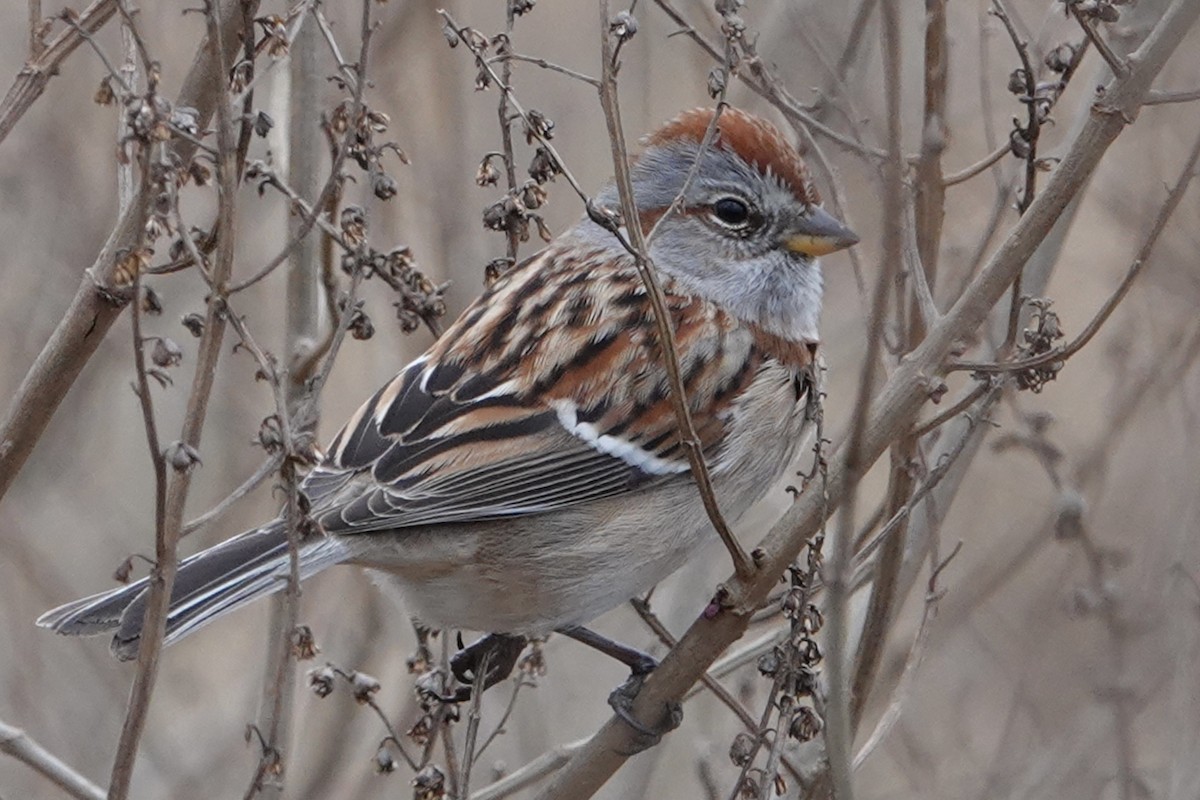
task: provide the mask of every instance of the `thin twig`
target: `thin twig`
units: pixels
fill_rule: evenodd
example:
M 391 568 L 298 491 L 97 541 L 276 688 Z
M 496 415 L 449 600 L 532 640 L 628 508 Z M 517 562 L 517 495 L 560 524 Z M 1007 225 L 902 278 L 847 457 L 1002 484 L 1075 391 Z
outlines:
M 1151 92 L 1143 105 L 1148 106 L 1191 102 L 1200 100 L 1200 89 L 1187 91 L 1175 91 L 1155 90 Z
M 876 397 L 861 436 L 860 465 L 872 464 L 897 437 L 907 434 L 916 415 L 928 400 L 928 375 L 934 374 L 954 345 L 979 327 L 1071 200 L 1092 177 L 1106 152 L 1127 126 L 1152 83 L 1200 16 L 1200 5 L 1192 0 L 1173 0 L 1129 62 L 1138 65 L 1127 77 L 1114 79 L 1105 86 L 1103 106 L 1092 111 L 1027 214 L 1018 219 L 1009 236 L 915 351 L 898 364 Z M 743 583 L 734 576 L 729 581 L 733 594 L 742 598 L 741 604 L 717 614 L 698 618 L 641 689 L 631 706 L 636 719 L 650 719 L 664 703 L 677 701 L 731 642 L 742 636 L 756 609 L 831 511 L 843 502 L 851 485 L 848 447 L 842 447 L 829 458 L 825 492 L 805 491 L 762 540 L 760 570 L 751 581 Z M 543 799 L 569 797 L 579 800 L 590 797 L 625 763 L 635 736 L 622 719 L 611 716 L 537 795 Z
M 210 525 L 226 514 L 235 504 L 253 491 L 259 486 L 278 469 L 282 461 L 282 454 L 276 453 L 271 455 L 241 484 L 237 487 L 227 496 L 211 509 L 188 522 L 182 528 L 181 535 L 186 536 Z
M 167 607 L 176 569 L 175 546 L 179 535 L 169 527 L 167 506 L 169 489 L 166 462 L 156 423 L 146 363 L 145 346 L 146 340 L 141 331 L 141 302 L 134 301 L 131 315 L 136 383 L 135 392 L 139 401 L 146 441 L 154 474 L 155 559 L 150 578 L 150 586 L 137 658 L 137 667 L 110 780 L 108 800 L 124 800 L 128 793 L 139 741 L 143 731 L 157 674 L 158 657 L 167 621 Z M 140 172 L 144 181 L 149 181 L 151 148 L 143 144 L 139 157 Z M 144 194 L 133 211 L 143 219 L 148 217 L 147 200 L 150 194 Z M 140 277 L 134 284 L 135 298 L 141 293 Z
M 586 738 L 564 744 L 544 753 L 533 760 L 470 796 L 470 800 L 502 800 L 530 786 L 564 766 L 586 743 Z
M 921 438 L 940 427 L 964 411 L 989 389 L 989 381 L 977 381 L 965 395 L 938 414 L 926 421 L 917 425 L 914 429 L 913 436 L 917 438 Z
M 887 114 L 887 144 L 889 157 L 884 165 L 884 206 L 883 265 L 872 298 L 868 346 L 858 382 L 850 431 L 845 447 L 849 489 L 844 499 L 838 529 L 833 541 L 833 554 L 822 574 L 827 588 L 826 615 L 828 693 L 826 697 L 824 738 L 827 752 L 829 777 L 836 800 L 853 800 L 851 768 L 854 727 L 852 677 L 857 670 L 851 662 L 849 608 L 855 509 L 858 483 L 869 465 L 864 439 L 884 335 L 885 317 L 893 276 L 903 257 L 904 160 L 901 148 L 902 139 L 900 101 L 901 48 L 899 22 L 895 0 L 882 0 L 880 4 L 882 52 Z
M 957 371 L 968 370 L 981 373 L 1003 373 L 1032 369 L 1067 360 L 1085 346 L 1097 333 L 1128 293 L 1134 281 L 1148 263 L 1161 234 L 1179 205 L 1196 171 L 1196 167 L 1200 160 L 1200 137 L 1194 144 L 1179 178 L 1158 213 L 1151 228 L 1121 282 L 1080 334 L 1070 342 L 1040 355 L 1014 361 L 994 363 L 984 362 L 954 362 L 946 367 L 946 371 Z
M 946 176 L 942 185 L 947 188 L 967 181 L 985 171 L 998 162 L 1011 152 L 1011 145 L 1006 142 L 979 161 L 959 171 Z
M 532 681 L 528 680 L 523 673 L 519 673 L 513 681 L 513 689 L 504 711 L 492 731 L 479 747 L 475 754 L 475 759 L 478 760 L 488 748 L 492 742 L 496 740 L 500 734 L 505 732 L 507 723 L 515 709 L 517 699 L 521 689 L 526 686 L 531 686 L 535 685 Z
M 809 113 L 783 88 L 782 84 L 761 60 L 755 60 L 748 70 L 739 70 L 736 75 L 752 90 L 773 104 L 793 123 L 801 125 L 814 134 L 820 134 L 875 165 L 879 164 L 887 156 L 885 151 L 864 145 L 824 124 Z M 680 26 L 683 33 L 698 44 L 717 62 L 723 61 L 723 52 L 700 34 L 668 0 L 654 0 L 655 4 L 673 21 Z
M 701 679 L 702 684 L 710 691 L 739 718 L 748 730 L 756 732 L 758 723 L 745 707 L 714 678 L 706 673 Z M 645 599 L 635 598 L 629 602 L 633 609 L 664 646 L 669 650 L 677 644 L 677 640 L 667 629 Z
M 266 64 L 255 70 L 254 74 L 236 94 L 231 94 L 229 101 L 231 106 L 236 106 L 242 104 L 252 96 L 259 83 L 272 72 L 276 66 L 288 60 L 280 58 L 270 58 Z M 306 20 L 307 14 L 317 7 L 319 0 L 301 0 L 290 7 L 284 19 L 284 24 L 287 28 L 289 42 L 294 42 Z M 248 49 L 249 53 L 257 54 L 261 48 L 255 48 L 253 44 L 253 38 L 250 34 L 248 41 L 250 45 Z
M 777 796 L 776 791 L 778 787 L 776 780 L 779 773 L 780 764 L 783 759 L 783 749 L 788 740 L 792 722 L 798 709 L 798 704 L 792 696 L 785 694 L 779 701 L 779 713 L 776 723 L 771 746 L 768 752 L 768 757 L 763 769 L 763 776 L 760 787 L 759 800 L 769 800 Z
M 597 89 L 600 89 L 600 81 L 595 78 L 542 58 L 515 53 L 507 53 L 502 55 L 498 55 L 488 59 L 488 63 L 511 61 L 515 61 L 532 64 L 546 70 L 559 73 L 571 78 L 585 83 Z
M 1094 45 L 1116 77 L 1123 77 L 1129 74 L 1129 65 L 1123 60 L 1110 48 L 1107 43 L 1097 32 L 1092 21 L 1084 16 L 1077 6 L 1077 0 L 1073 2 L 1065 2 L 1066 7 L 1079 24 L 1088 38 Z
M 150 191 L 148 183 L 138 189 L 139 198 L 120 217 L 91 267 L 85 270 L 68 309 L 21 382 L 0 425 L 0 499 L 5 494 L 45 430 L 56 409 L 131 298 L 114 280 L 119 252 L 135 245 L 144 229 L 137 221 L 136 207 L 142 195 Z M 215 51 L 205 40 L 199 48 L 174 105 L 196 108 L 199 127 L 206 125 L 218 99 L 211 88 L 222 80 Z M 222 27 L 233 32 L 242 20 L 242 9 L 230 5 L 222 19 Z M 180 163 L 188 163 L 195 152 L 191 143 L 181 142 L 173 149 Z M 98 14 L 106 8 L 108 16 L 115 12 L 115 3 L 99 0 L 88 8 Z M 71 30 L 68 41 L 72 50 L 82 41 Z M 4 112 L 0 110 L 0 140 L 6 132 Z M 248 10 L 252 15 L 258 4 L 252 0 Z M 49 60 L 54 44 L 42 55 Z M 98 27 L 102 20 L 97 16 L 90 19 Z M 8 108 L 7 97 L 0 109 Z
M 664 293 L 650 258 L 634 197 L 617 94 L 616 68 L 613 62 L 613 47 L 608 25 L 610 17 L 608 0 L 600 0 L 603 76 L 600 96 L 605 115 L 613 158 L 615 175 L 628 242 L 625 246 L 633 256 L 637 269 L 646 288 L 654 313 L 661 352 L 669 380 L 670 394 L 682 446 L 687 454 L 692 473 L 708 516 L 730 555 L 737 575 L 746 577 L 754 573 L 754 565 L 724 519 L 718 506 L 709 471 L 691 417 L 679 364 L 672 321 Z M 618 230 L 613 233 L 624 243 Z
M 856 549 L 855 556 L 857 565 L 863 565 L 880 545 L 891 537 L 901 524 L 910 517 L 916 508 L 949 473 L 950 469 L 972 440 L 976 427 L 983 424 L 982 420 L 999 398 L 1000 394 L 1000 386 L 991 386 L 989 392 L 979 401 L 975 416 L 968 418 L 968 428 L 955 444 L 945 453 L 904 505 L 896 511 L 888 521 L 869 539 Z
M 467 713 L 467 725 L 464 740 L 462 764 L 457 788 L 453 796 L 458 797 L 469 796 L 470 776 L 477 756 L 476 747 L 478 732 L 481 720 L 481 706 L 485 680 L 487 676 L 493 652 L 487 651 L 475 671 L 470 702 Z
M 29 61 L 36 61 L 45 48 L 42 32 L 43 17 L 41 0 L 28 0 L 27 6 L 28 10 L 29 40 Z
M 109 800 L 122 800 L 127 796 L 135 759 L 156 680 L 161 650 L 166 628 L 171 589 L 175 577 L 177 544 L 181 533 L 183 514 L 193 472 L 190 466 L 176 467 L 166 495 L 161 521 L 156 526 L 156 563 L 150 585 L 138 650 L 137 669 L 113 769 Z M 210 300 L 197 357 L 197 365 L 177 446 L 195 452 L 199 445 L 224 334 L 225 322 L 222 303 Z M 217 162 L 219 193 L 218 217 L 222 233 L 211 275 L 219 284 L 227 280 L 232 268 L 234 251 L 234 205 L 238 172 L 228 124 L 228 107 L 223 104 L 224 91 L 215 104 L 218 120 L 218 138 L 222 159 Z M 229 51 L 225 39 L 241 20 L 241 9 L 223 14 L 215 2 L 208 9 L 208 40 L 211 44 L 217 75 L 228 75 Z M 141 192 L 142 203 L 150 203 L 155 193 L 152 187 Z M 148 390 L 143 386 L 144 402 L 148 405 Z M 137 329 L 138 309 L 135 302 L 134 319 Z M 140 342 L 134 356 L 141 359 Z M 145 371 L 139 362 L 139 374 Z
M 342 177 L 341 171 L 353 140 L 357 133 L 357 124 L 364 108 L 365 80 L 361 78 L 363 60 L 361 56 L 355 72 L 360 77 L 353 82 L 351 108 L 349 114 L 349 123 L 331 164 L 329 176 L 308 213 L 302 214 L 300 223 L 292 234 L 288 243 L 278 254 L 261 269 L 248 278 L 229 287 L 227 293 L 236 294 L 264 279 L 288 259 L 321 216 L 323 210 L 338 187 Z M 360 53 L 366 53 L 374 27 L 364 30 L 364 38 L 360 46 Z
M 78 15 L 76 27 L 69 27 L 58 35 L 48 44 L 38 41 L 35 47 L 40 47 L 40 51 L 21 68 L 0 104 L 0 143 L 4 140 L 24 114 L 43 93 L 52 76 L 59 74 L 61 65 L 83 41 L 78 30 L 83 30 L 90 34 L 99 30 L 113 15 L 117 9 L 116 0 L 94 0 L 91 4 Z M 36 26 L 42 23 L 40 9 Z M 31 37 L 36 35 L 31 28 Z
M 937 578 L 962 549 L 964 543 L 960 540 L 949 555 L 941 562 L 933 566 L 927 586 L 921 621 L 906 658 L 903 672 L 886 709 L 854 757 L 853 768 L 857 770 L 891 731 L 898 720 L 908 698 L 924 656 L 931 629 L 931 622 L 936 615 L 938 603 L 944 595 L 944 590 L 937 589 Z
M 500 91 L 497 110 L 499 124 L 507 190 L 510 195 L 515 195 L 517 188 L 516 168 L 512 134 L 512 120 L 509 110 L 510 91 Z M 508 263 L 516 265 L 520 241 L 520 232 L 516 224 L 509 224 L 506 231 Z M 514 0 L 506 0 L 505 27 L 504 35 L 506 47 L 511 47 L 515 16 Z M 512 75 L 512 60 L 506 59 L 502 62 L 500 79 L 503 86 L 511 87 Z
M 528 113 L 508 85 L 495 70 L 484 53 L 475 43 L 467 28 L 458 25 L 449 12 L 444 9 L 438 9 L 438 13 L 446 24 L 452 29 L 472 54 L 478 67 L 485 72 L 498 89 L 507 96 L 512 108 L 525 124 L 525 128 L 533 137 L 552 157 L 556 166 L 580 199 L 586 206 L 590 199 L 578 180 L 570 170 L 556 148 L 542 133 L 539 126 L 531 124 Z
M 0 721 L 0 751 L 27 765 L 52 782 L 76 800 L 105 800 L 106 792 L 76 771 L 33 739 L 24 731 Z

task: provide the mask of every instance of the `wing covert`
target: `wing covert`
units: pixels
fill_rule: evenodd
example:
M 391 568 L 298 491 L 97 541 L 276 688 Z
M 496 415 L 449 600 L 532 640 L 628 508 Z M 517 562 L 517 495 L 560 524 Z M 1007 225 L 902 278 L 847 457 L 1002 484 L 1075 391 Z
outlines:
M 593 500 L 633 492 L 664 480 L 686 480 L 689 468 L 678 437 L 652 311 L 633 264 L 613 265 L 610 252 L 595 252 L 596 263 L 580 263 L 548 251 L 513 270 L 470 307 L 426 354 L 412 363 L 359 409 L 332 443 L 327 461 L 306 480 L 316 516 L 329 532 L 368 532 L 449 522 L 470 522 L 542 513 Z M 717 469 L 726 428 L 739 397 L 767 361 L 809 363 L 810 346 L 784 341 L 742 322 L 700 298 L 668 293 L 682 376 L 697 434 L 709 463 Z

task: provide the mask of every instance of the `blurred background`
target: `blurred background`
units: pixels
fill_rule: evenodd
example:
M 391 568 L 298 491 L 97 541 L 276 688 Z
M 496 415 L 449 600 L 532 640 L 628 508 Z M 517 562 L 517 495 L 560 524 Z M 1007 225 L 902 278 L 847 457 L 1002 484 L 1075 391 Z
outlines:
M 859 797 L 1125 797 L 1194 797 L 1200 782 L 1200 540 L 1200 387 L 1196 309 L 1200 304 L 1200 193 L 1193 188 L 1160 241 L 1154 260 L 1098 336 L 1039 394 L 1016 394 L 997 407 L 991 430 L 941 515 L 941 551 L 964 545 L 939 578 L 944 594 L 911 678 L 901 679 L 924 606 L 923 577 L 893 627 L 859 741 L 894 703 L 900 719 L 855 774 Z M 118 322 L 66 399 L 0 510 L 0 720 L 19 726 L 98 784 L 107 783 L 134 667 L 111 659 L 106 641 L 60 638 L 34 628 L 33 620 L 48 607 L 112 586 L 112 571 L 131 553 L 153 554 L 153 478 L 132 381 L 129 316 Z M 474 91 L 476 69 L 464 48 L 448 48 L 432 1 L 394 0 L 379 5 L 368 100 L 391 117 L 390 133 L 413 163 L 393 170 L 400 194 L 384 205 L 362 183 L 348 187 L 347 200 L 369 206 L 375 247 L 408 246 L 431 279 L 453 281 L 447 296 L 452 317 L 481 290 L 485 263 L 504 254 L 504 236 L 483 229 L 480 212 L 502 192 L 474 184 L 479 159 L 499 146 L 495 90 Z M 86 45 L 75 53 L 0 148 L 0 276 L 0 402 L 8 403 L 114 223 L 116 109 L 92 102 L 104 68 Z M 240 797 L 259 758 L 242 736 L 257 712 L 265 662 L 267 610 L 259 603 L 166 650 L 134 781 L 133 797 Z M 1179 171 L 1200 123 L 1200 103 L 1148 107 L 1113 147 L 1062 231 L 1061 247 L 1038 264 L 1068 337 L 1080 331 L 1121 279 Z M 416 714 L 405 662 L 416 646 L 406 614 L 349 567 L 305 585 L 300 617 L 313 628 L 324 659 L 377 676 L 380 704 L 407 730 Z M 547 673 L 521 692 L 503 732 L 481 757 L 476 788 L 553 748 L 589 735 L 611 714 L 604 699 L 626 670 L 555 636 L 545 646 Z M 947 174 L 976 162 L 1000 144 L 1023 109 L 1005 87 L 1018 61 L 1011 43 L 982 0 L 949 3 Z M 371 762 L 384 731 L 344 690 L 321 701 L 300 681 L 286 795 L 295 798 L 408 796 L 408 772 L 377 776 Z M 726 798 L 738 775 L 727 753 L 741 722 L 704 692 L 688 703 L 683 728 L 625 766 L 601 797 Z M 651 2 L 636 6 L 641 31 L 625 48 L 620 86 L 630 139 L 688 107 L 706 104 L 710 58 Z M 763 59 L 802 103 L 829 95 L 859 4 L 752 0 L 743 13 Z M 188 517 L 220 501 L 262 462 L 254 437 L 274 403 L 248 355 L 225 348 L 220 364 Z M 594 192 L 612 172 L 609 145 L 594 89 L 530 64 L 515 65 L 517 97 L 555 120 L 555 143 L 584 187 Z M 401 335 L 387 294 L 368 284 L 365 297 L 378 333 L 368 342 L 347 340 L 322 403 L 321 439 L 326 442 L 360 402 L 431 341 L 427 331 Z M 937 299 L 945 306 L 973 265 L 1002 185 L 1001 236 L 1016 220 L 1011 186 L 1023 165 L 1010 155 L 991 171 L 948 190 Z M 825 259 L 828 287 L 823 329 L 831 377 L 825 415 L 837 441 L 845 429 L 866 344 L 865 307 L 846 253 Z M 514 48 L 588 74 L 599 73 L 599 17 L 590 3 L 542 2 L 516 23 Z M 150 281 L 166 307 L 147 327 L 180 343 L 186 356 L 174 384 L 154 396 L 165 438 L 178 431 L 196 346 L 178 320 L 203 308 L 203 282 L 187 272 Z M 872 15 L 838 92 L 850 113 L 826 119 L 877 147 L 885 141 L 878 21 Z M 875 172 L 827 139 L 820 144 L 844 185 L 846 218 L 864 239 L 857 250 L 868 287 L 879 273 L 881 192 Z M 203 18 L 174 3 L 144 3 L 139 18 L 173 97 L 203 31 Z M 715 546 L 654 593 L 654 608 L 680 636 L 729 570 L 723 550 Z M 242 189 L 236 275 L 259 270 L 287 240 L 285 204 Z M 1060 155 L 1107 74 L 1094 52 L 1086 58 L 1044 131 L 1043 154 Z M 921 146 L 923 8 L 913 5 L 903 16 L 905 150 Z M 1037 57 L 1082 34 L 1056 2 L 1013 0 L 1011 6 Z M 283 347 L 284 273 L 280 269 L 236 301 L 264 346 Z M 267 483 L 219 523 L 183 541 L 190 553 L 274 515 L 280 501 Z M 27 8 L 0 4 L 0 81 L 20 71 L 28 49 Z M 0 757 L 0 798 L 54 797 L 57 790 L 13 759 Z M 1200 70 L 1200 38 L 1194 30 L 1155 85 L 1194 90 Z M 504 2 L 447 2 L 458 22 L 490 34 L 503 29 Z M 598 629 L 661 655 L 662 649 L 631 609 L 604 616 Z M 349 61 L 357 50 L 357 3 L 327 0 L 321 4 Z M 562 179 L 552 185 L 544 217 L 556 233 L 583 213 L 580 202 Z M 750 665 L 722 679 L 753 714 L 760 713 L 768 684 Z M 286 64 L 260 81 L 257 102 L 280 123 L 288 117 Z M 1117 45 L 1138 36 L 1164 5 L 1146 0 L 1106 31 Z M 708 38 L 719 40 L 712 4 L 680 0 L 678 8 Z M 782 489 L 740 532 L 755 543 L 788 499 Z M 281 125 L 252 144 L 251 158 L 286 159 Z M 483 699 L 485 736 L 497 724 L 512 693 L 500 686 Z M 784 124 L 776 110 L 736 81 L 729 100 Z M 94 40 L 117 60 L 119 33 L 112 22 Z M 882 475 L 870 476 L 861 510 L 883 489 Z M 518 166 L 533 156 L 522 138 L 517 145 Z M 1085 539 L 1063 529 L 1078 516 Z M 205 201 L 196 199 L 193 217 L 207 219 Z M 286 13 L 284 5 L 267 1 L 261 12 Z M 330 85 L 328 108 L 342 96 Z

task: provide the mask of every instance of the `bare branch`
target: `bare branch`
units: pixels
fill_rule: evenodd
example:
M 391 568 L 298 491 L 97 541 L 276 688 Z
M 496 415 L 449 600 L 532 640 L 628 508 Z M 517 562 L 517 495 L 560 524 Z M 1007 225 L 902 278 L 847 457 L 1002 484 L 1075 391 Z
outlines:
M 176 467 L 165 498 L 160 500 L 156 538 L 156 563 L 152 574 L 138 650 L 137 666 L 125 720 L 114 761 L 108 800 L 123 800 L 128 794 L 139 742 L 143 732 L 155 683 L 167 622 L 171 591 L 177 566 L 176 552 L 193 471 L 190 466 Z M 239 173 L 226 99 L 228 67 L 237 44 L 243 9 L 238 3 L 227 3 L 224 14 L 215 0 L 207 7 L 208 37 L 214 57 L 218 149 L 222 157 L 217 163 L 219 194 L 218 220 L 221 232 L 211 276 L 218 286 L 225 284 L 232 270 L 234 250 L 234 204 Z M 197 364 L 179 441 L 181 447 L 198 450 L 222 344 L 226 319 L 222 301 L 210 298 L 197 358 Z M 144 367 L 139 361 L 139 371 L 152 448 L 154 444 L 148 389 L 145 385 Z M 140 195 L 148 203 L 156 190 L 152 181 L 143 179 Z M 155 461 L 156 472 L 162 474 L 161 453 Z M 134 352 L 141 359 L 140 340 Z M 138 317 L 135 309 L 135 331 Z
M 944 178 L 943 186 L 948 188 L 967 181 L 990 168 L 1011 152 L 1011 147 L 1010 143 L 1005 143 L 974 164 Z
M 186 536 L 212 524 L 223 516 L 240 500 L 246 496 L 259 486 L 278 469 L 282 460 L 282 454 L 273 454 L 258 467 L 254 473 L 215 506 L 208 511 L 188 522 L 182 528 L 181 535 Z
M 959 541 L 949 555 L 940 563 L 933 565 L 928 583 L 921 621 L 908 653 L 899 684 L 893 692 L 891 701 L 871 732 L 854 757 L 853 766 L 856 771 L 890 732 L 899 718 L 921 665 L 931 629 L 931 622 L 936 615 L 938 603 L 945 591 L 937 588 L 937 578 L 960 551 L 963 543 Z
M 992 363 L 956 362 L 947 366 L 947 371 L 959 371 L 968 370 L 981 373 L 1004 373 L 1025 371 L 1065 361 L 1088 344 L 1127 295 L 1134 281 L 1149 262 L 1159 238 L 1181 201 L 1196 171 L 1197 164 L 1200 160 L 1200 138 L 1194 144 L 1179 178 L 1161 207 L 1149 232 L 1140 247 L 1121 282 L 1080 334 L 1070 342 L 1038 356 L 1007 362 Z
M 1166 104 L 1185 103 L 1200 100 L 1200 89 L 1187 91 L 1172 91 L 1156 90 L 1151 92 L 1143 105 L 1149 106 Z
M 0 720 L 0 751 L 20 761 L 44 776 L 76 800 L 105 800 L 106 792 L 78 773 L 68 765 L 43 747 L 22 730 L 8 725 Z
M 1107 43 L 1096 31 L 1094 22 L 1083 14 L 1079 8 L 1077 2 L 1066 2 L 1065 5 L 1067 9 L 1079 24 L 1088 38 L 1094 45 L 1114 74 L 1119 77 L 1123 77 L 1129 73 L 1129 66 L 1109 47 Z
M 1200 15 L 1200 5 L 1189 0 L 1174 0 L 1129 62 L 1138 65 L 1127 76 L 1112 80 L 1060 164 L 1030 208 L 961 297 L 923 341 L 896 369 L 878 394 L 861 435 L 861 464 L 870 464 L 898 437 L 909 430 L 913 419 L 927 399 L 927 376 L 934 374 L 955 343 L 981 323 L 1072 198 L 1088 181 L 1108 148 L 1132 119 L 1158 73 Z M 631 711 L 638 719 L 650 719 L 663 704 L 679 699 L 724 649 L 744 632 L 754 610 L 773 589 L 777 577 L 797 557 L 807 539 L 820 527 L 824 514 L 840 505 L 849 487 L 848 448 L 842 447 L 830 458 L 826 492 L 805 491 L 761 542 L 763 561 L 754 579 L 743 584 L 735 575 L 727 583 L 742 603 L 715 616 L 699 618 L 642 687 Z M 631 732 L 619 717 L 606 722 L 545 787 L 539 797 L 589 798 L 628 757 Z
M 708 516 L 733 560 L 736 574 L 745 578 L 754 573 L 754 566 L 720 512 L 710 476 L 692 420 L 678 361 L 673 326 L 663 290 L 649 256 L 646 241 L 634 199 L 624 135 L 617 96 L 616 63 L 608 22 L 610 18 L 608 0 L 600 0 L 603 77 L 600 96 L 605 115 L 612 150 L 615 176 L 628 243 L 617 230 L 612 231 L 632 254 L 653 308 L 659 342 L 669 380 L 670 396 L 679 429 L 679 435 Z
M 0 141 L 1 143 L 24 114 L 41 95 L 52 77 L 59 73 L 59 67 L 83 41 L 80 30 L 93 34 L 110 19 L 117 9 L 117 0 L 95 0 L 78 16 L 77 27 L 69 27 L 48 44 L 41 43 L 40 39 L 31 42 L 31 60 L 23 66 L 0 104 Z M 35 23 L 31 18 L 31 37 L 36 37 L 35 28 L 41 25 L 41 11 L 31 4 L 31 17 L 35 12 L 38 18 Z
M 40 438 L 58 406 L 129 300 L 128 293 L 120 290 L 114 279 L 121 251 L 133 247 L 140 233 L 133 209 L 142 201 L 137 199 L 121 216 L 92 266 L 85 272 L 68 309 L 21 383 L 0 425 L 0 499 L 4 496 Z M 219 88 L 223 80 L 215 50 L 206 41 L 201 43 L 175 105 L 196 108 L 199 126 L 203 127 L 211 116 L 220 97 Z M 226 47 L 236 46 L 236 31 L 243 18 L 237 3 L 226 3 L 222 19 Z M 182 163 L 187 163 L 195 151 L 189 142 L 178 142 L 174 150 Z M 98 0 L 92 8 L 103 9 L 106 0 Z M 72 33 L 72 50 L 81 40 Z M 44 55 L 47 59 L 54 48 L 53 43 Z M 140 197 L 148 190 L 144 184 L 138 193 Z M 0 138 L 5 131 L 0 124 Z

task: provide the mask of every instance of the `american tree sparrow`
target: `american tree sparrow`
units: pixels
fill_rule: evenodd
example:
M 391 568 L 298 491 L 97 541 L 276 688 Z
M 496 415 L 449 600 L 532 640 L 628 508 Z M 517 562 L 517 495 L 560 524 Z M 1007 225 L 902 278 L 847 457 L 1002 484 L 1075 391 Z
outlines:
M 299 565 L 302 579 L 342 562 L 366 567 L 403 591 L 409 612 L 428 626 L 536 636 L 559 630 L 603 647 L 605 642 L 579 626 L 647 590 L 676 569 L 712 532 L 680 443 L 652 309 L 632 258 L 611 231 L 586 218 L 488 288 L 429 350 L 387 383 L 351 417 L 302 486 L 321 531 L 300 542 Z M 666 293 L 687 398 L 723 515 L 735 521 L 784 474 L 803 436 L 810 364 L 816 353 L 823 281 L 816 257 L 856 243 L 856 236 L 822 207 L 801 157 L 773 125 L 742 111 L 727 109 L 677 212 L 663 221 L 649 249 Z M 278 519 L 182 560 L 174 586 L 165 641 L 173 642 L 239 606 L 284 587 L 290 569 L 284 522 Z M 640 224 L 648 232 L 684 187 L 714 111 L 698 109 L 684 113 L 648 137 L 631 175 Z M 146 579 L 48 611 L 37 623 L 64 634 L 113 634 L 112 650 L 120 660 L 136 656 L 148 591 Z M 610 184 L 595 199 L 601 207 L 618 208 L 617 190 Z M 632 666 L 645 668 L 637 653 L 608 642 Z

